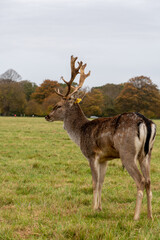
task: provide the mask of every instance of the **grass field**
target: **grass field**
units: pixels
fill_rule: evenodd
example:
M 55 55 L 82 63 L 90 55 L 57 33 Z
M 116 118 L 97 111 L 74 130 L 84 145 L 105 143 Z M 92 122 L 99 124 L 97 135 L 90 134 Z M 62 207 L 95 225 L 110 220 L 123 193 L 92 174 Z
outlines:
M 102 203 L 103 211 L 97 213 L 92 210 L 92 198 L 91 173 L 86 159 L 84 158 L 79 149 L 68 137 L 66 133 L 63 129 L 63 124 L 59 122 L 55 123 L 46 122 L 43 118 L 11 118 L 1 117 L 0 120 L 0 219 L 0 240 L 37 239 L 69 239 L 88 240 L 117 239 L 115 240 L 130 239 L 160 239 L 160 121 L 156 121 L 157 127 L 157 135 L 152 156 L 151 169 L 151 174 L 153 197 L 152 205 L 153 207 L 153 221 L 147 220 L 146 194 L 144 194 L 141 216 L 140 220 L 135 222 L 133 218 L 136 196 L 136 188 L 133 181 L 126 171 L 122 169 L 120 160 L 112 160 L 109 164 L 102 192 Z

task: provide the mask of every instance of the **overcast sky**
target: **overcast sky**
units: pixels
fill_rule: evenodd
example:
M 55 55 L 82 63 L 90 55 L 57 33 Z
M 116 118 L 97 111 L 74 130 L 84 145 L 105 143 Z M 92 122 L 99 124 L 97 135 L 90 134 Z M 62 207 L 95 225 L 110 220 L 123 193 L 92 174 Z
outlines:
M 88 64 L 86 71 L 91 70 L 91 76 L 86 80 L 85 85 L 90 87 L 103 85 L 107 83 L 120 83 L 128 81 L 131 78 L 140 75 L 149 76 L 160 89 L 160 0 L 0 0 L 0 75 L 11 67 L 15 70 L 25 79 L 41 84 L 45 79 L 58 80 L 63 75 L 66 80 L 70 78 L 70 57 L 72 54 Z

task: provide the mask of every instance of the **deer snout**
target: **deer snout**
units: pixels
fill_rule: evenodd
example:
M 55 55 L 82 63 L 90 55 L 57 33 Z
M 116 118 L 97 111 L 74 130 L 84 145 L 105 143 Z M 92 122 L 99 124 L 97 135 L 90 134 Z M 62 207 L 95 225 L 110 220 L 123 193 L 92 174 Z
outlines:
M 44 117 L 46 118 L 45 119 L 48 121 L 50 120 L 50 116 L 48 115 Z

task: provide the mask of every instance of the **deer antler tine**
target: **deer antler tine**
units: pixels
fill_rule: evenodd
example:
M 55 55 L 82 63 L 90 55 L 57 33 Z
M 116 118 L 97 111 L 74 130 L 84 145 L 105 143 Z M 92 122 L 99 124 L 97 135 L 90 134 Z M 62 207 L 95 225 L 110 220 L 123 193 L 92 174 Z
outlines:
M 85 64 L 87 63 L 83 64 L 81 68 L 79 69 L 84 72 L 85 67 L 86 69 L 87 64 Z
M 74 62 L 79 58 L 77 57 L 73 57 L 75 56 L 71 55 L 71 63 Z
M 77 71 L 78 69 L 78 72 L 81 67 L 83 63 L 81 60 L 79 63 L 78 61 L 78 65 L 79 65 L 76 69 Z
M 86 77 L 90 76 L 91 71 L 89 71 L 87 75 L 86 73 Z
M 55 89 L 54 91 L 56 94 L 62 97 L 64 97 L 64 95 L 60 93 L 59 89 L 56 91 Z
M 74 80 L 76 76 L 79 72 L 79 70 L 82 65 L 82 61 L 77 63 L 79 64 L 77 65 L 79 65 L 76 69 L 75 64 L 76 59 L 77 61 L 77 57 L 73 58 L 75 57 L 71 56 L 71 78 L 69 82 L 71 85 Z
M 63 82 L 67 84 L 69 83 L 62 77 L 64 76 L 61 76 L 61 80 L 65 81 Z

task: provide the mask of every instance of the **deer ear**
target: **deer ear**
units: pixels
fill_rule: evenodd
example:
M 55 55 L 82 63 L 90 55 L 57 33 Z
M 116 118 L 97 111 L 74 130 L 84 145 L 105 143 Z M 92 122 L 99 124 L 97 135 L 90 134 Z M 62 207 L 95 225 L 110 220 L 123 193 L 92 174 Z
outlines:
M 78 91 L 74 93 L 70 98 L 75 100 L 76 102 L 76 99 L 80 99 L 79 98 L 83 99 L 85 93 L 82 91 Z
M 72 106 L 73 104 L 80 103 L 82 100 L 84 96 L 84 94 L 82 98 L 82 96 L 79 96 L 83 94 L 80 94 L 76 92 L 76 93 L 73 94 L 69 99 L 69 105 Z

